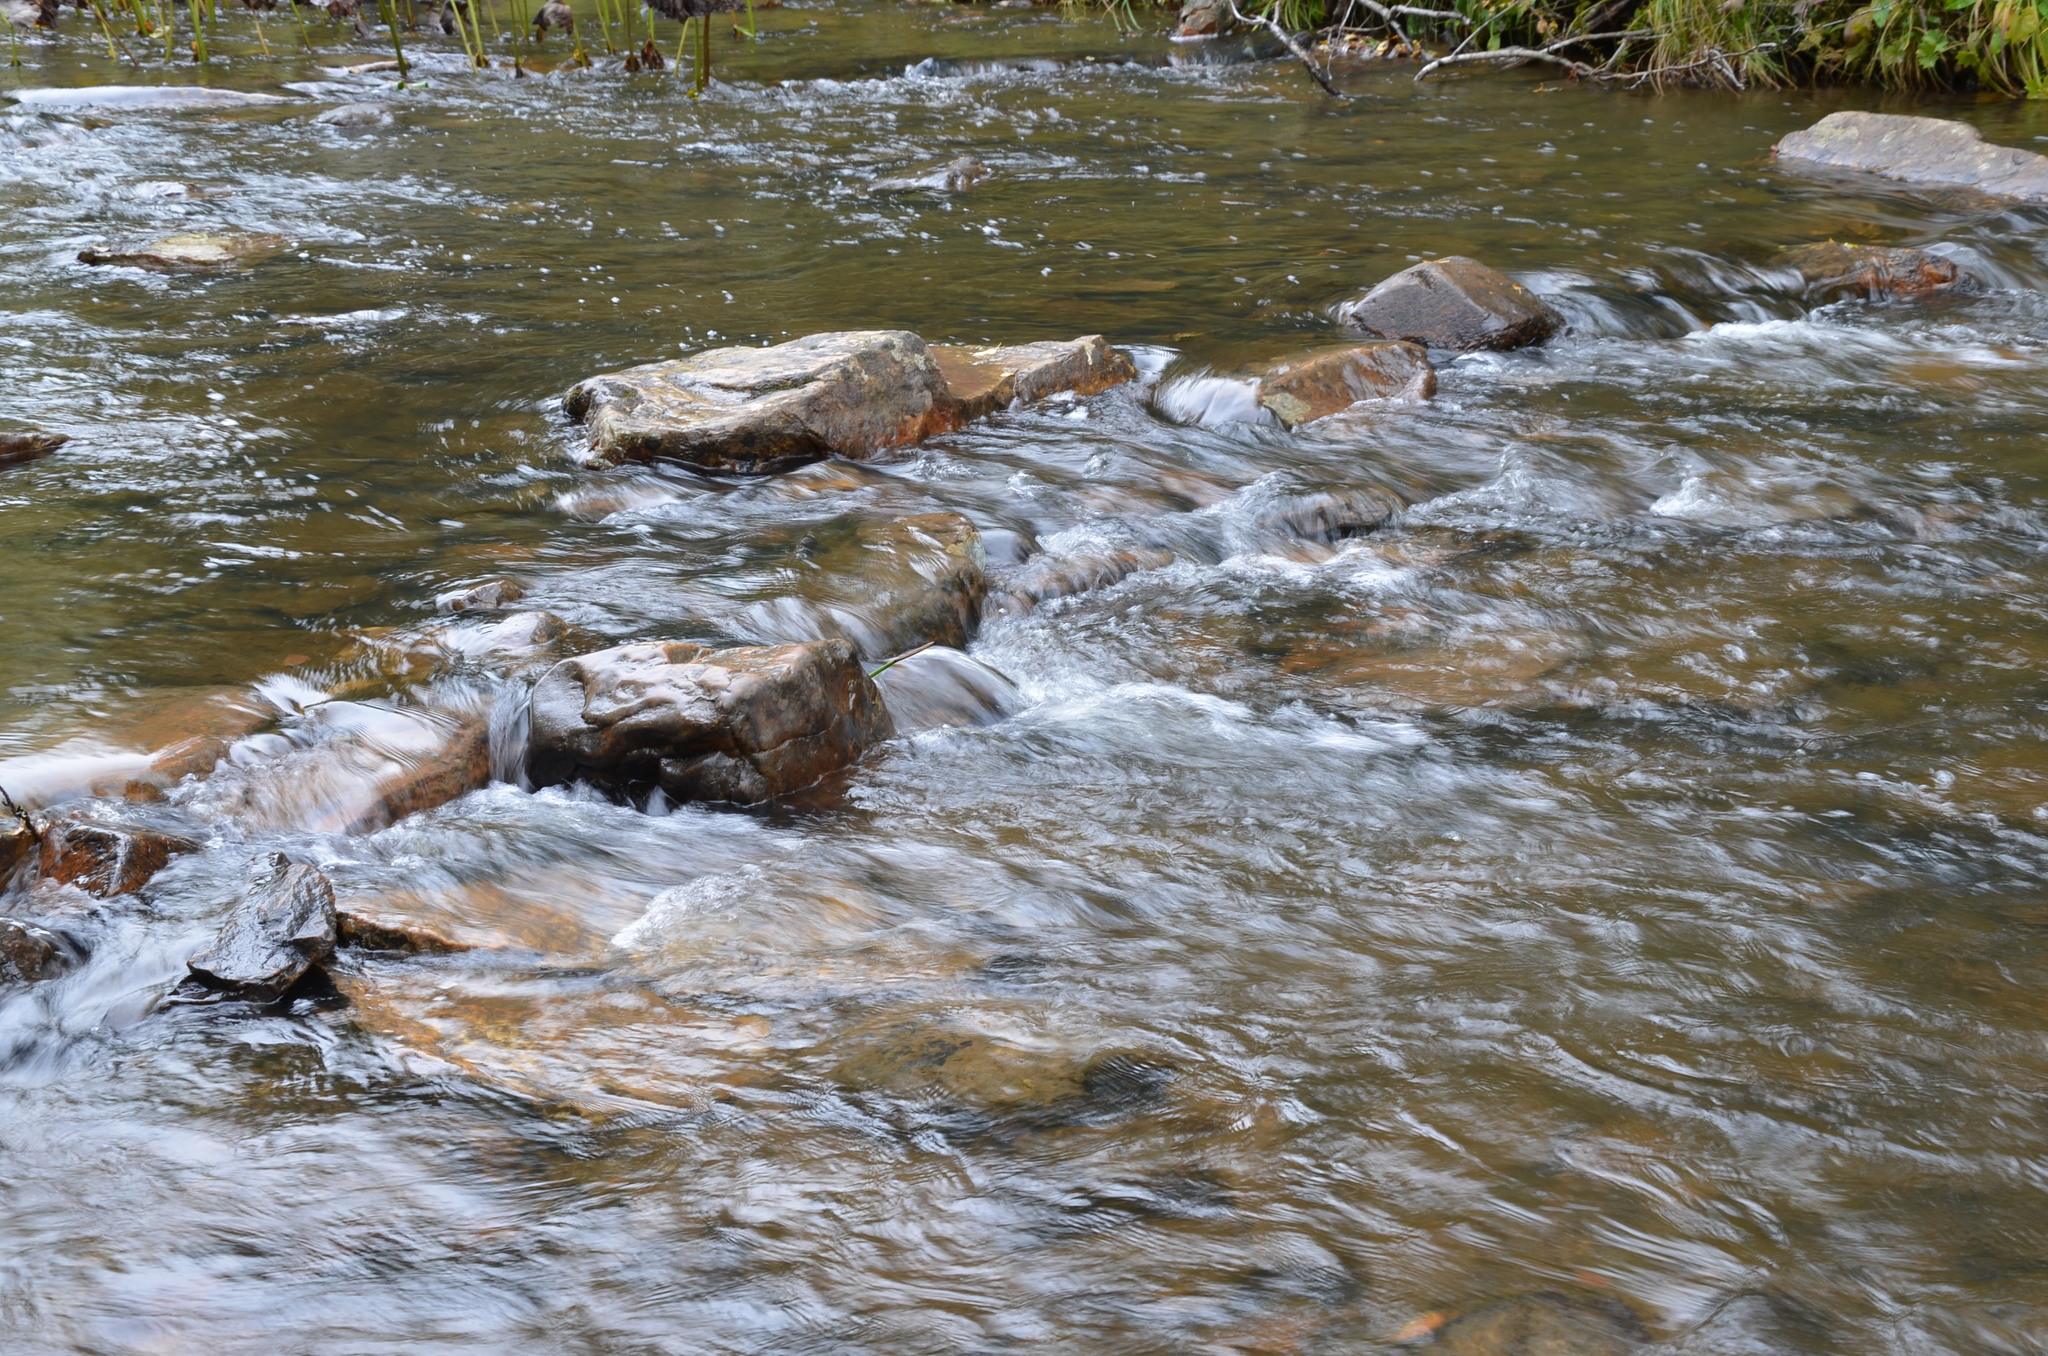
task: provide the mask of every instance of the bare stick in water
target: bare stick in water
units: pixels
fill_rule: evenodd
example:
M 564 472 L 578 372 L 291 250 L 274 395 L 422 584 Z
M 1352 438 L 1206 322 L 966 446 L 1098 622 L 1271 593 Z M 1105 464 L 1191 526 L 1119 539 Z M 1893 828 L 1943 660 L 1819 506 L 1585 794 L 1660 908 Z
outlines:
M 888 660 L 867 675 L 871 680 L 890 668 L 922 653 L 936 646 L 938 641 L 929 641 L 925 643 Z
M 1334 98 L 1348 101 L 1348 97 L 1337 90 L 1305 48 L 1269 16 L 1250 17 L 1238 9 L 1234 0 L 1227 0 L 1232 15 L 1240 24 L 1262 26 L 1274 34 L 1302 63 L 1317 83 Z

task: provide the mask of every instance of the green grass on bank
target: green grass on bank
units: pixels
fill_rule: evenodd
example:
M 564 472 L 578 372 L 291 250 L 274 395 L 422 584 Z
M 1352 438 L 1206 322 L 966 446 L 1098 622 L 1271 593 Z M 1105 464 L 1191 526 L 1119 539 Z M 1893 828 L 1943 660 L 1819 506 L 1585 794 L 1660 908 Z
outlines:
M 2048 98 L 2048 0 L 1718 0 L 1407 0 L 1410 8 L 1455 12 L 1461 19 L 1378 13 L 1374 0 L 1239 0 L 1247 14 L 1270 16 L 1296 32 L 1335 25 L 1384 31 L 1397 22 L 1408 36 L 1480 54 L 1516 47 L 1547 50 L 1558 62 L 1575 62 L 1604 79 L 1732 87 L 1854 82 L 1894 89 L 1977 89 L 2030 98 Z M 1557 64 L 1560 73 L 1587 79 L 1590 71 Z M 1592 38 L 1597 33 L 1635 36 Z

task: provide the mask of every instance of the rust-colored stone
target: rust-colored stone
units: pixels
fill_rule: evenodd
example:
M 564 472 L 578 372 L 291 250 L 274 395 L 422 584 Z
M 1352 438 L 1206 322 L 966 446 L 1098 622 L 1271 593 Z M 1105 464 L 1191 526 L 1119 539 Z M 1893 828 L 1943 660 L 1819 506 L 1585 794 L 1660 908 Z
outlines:
M 1866 246 L 1827 241 L 1787 249 L 1774 258 L 1773 265 L 1798 271 L 1812 293 L 1844 292 L 1865 296 L 1917 297 L 1952 290 L 1971 281 L 1953 260 L 1913 248 Z
M 61 819 L 43 825 L 38 868 L 44 881 L 69 884 L 103 899 L 136 892 L 176 855 L 196 850 L 197 844 L 187 839 L 143 828 L 110 826 L 86 821 Z
M 1382 341 L 1321 351 L 1285 361 L 1268 369 L 1259 379 L 1258 402 L 1290 429 L 1343 411 L 1364 400 L 1420 402 L 1434 397 L 1437 377 L 1424 348 L 1404 341 Z
M 1137 369 L 1127 354 L 1110 346 L 1102 335 L 1091 335 L 1068 341 L 1048 341 L 1012 346 L 981 347 L 937 344 L 930 349 L 945 377 L 948 389 L 968 419 L 979 419 L 1018 402 L 1029 403 L 1063 391 L 1089 396 L 1135 379 Z

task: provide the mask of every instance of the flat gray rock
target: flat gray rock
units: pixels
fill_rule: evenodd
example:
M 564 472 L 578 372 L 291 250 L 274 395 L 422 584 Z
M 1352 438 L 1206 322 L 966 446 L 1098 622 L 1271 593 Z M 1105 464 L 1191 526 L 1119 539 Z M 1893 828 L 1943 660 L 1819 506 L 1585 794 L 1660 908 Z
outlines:
M 2019 202 L 2048 204 L 2048 156 L 1986 142 L 1976 128 L 1953 120 L 1851 111 L 1830 114 L 1808 129 L 1787 135 L 1775 148 L 1776 159 L 1792 168 L 1803 165 L 1866 172 L 1909 184 L 1964 187 Z
M 920 337 L 907 331 L 851 331 L 819 334 L 764 348 L 728 347 L 592 378 L 574 387 L 564 399 L 565 411 L 589 429 L 588 459 L 595 464 L 664 460 L 727 473 L 762 474 L 835 455 L 858 459 L 959 428 L 965 420 L 934 357 Z
M 19 104 L 34 108 L 56 109 L 202 111 L 297 102 L 284 96 L 192 86 L 92 86 L 75 88 L 36 88 L 13 91 L 9 97 Z

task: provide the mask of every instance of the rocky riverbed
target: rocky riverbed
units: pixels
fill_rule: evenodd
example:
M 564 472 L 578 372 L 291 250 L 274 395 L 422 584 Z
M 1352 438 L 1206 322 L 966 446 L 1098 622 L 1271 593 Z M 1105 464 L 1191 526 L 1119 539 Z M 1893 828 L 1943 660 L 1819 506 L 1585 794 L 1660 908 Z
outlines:
M 1928 107 L 1936 122 L 1700 94 L 1634 99 L 1506 81 L 1416 90 L 1400 67 L 1352 72 L 1372 98 L 1339 110 L 1239 39 L 1179 49 L 1031 11 L 790 8 L 698 100 L 644 72 L 467 73 L 424 40 L 408 85 L 332 28 L 307 61 L 232 49 L 219 89 L 159 95 L 73 38 L 32 35 L 0 133 L 0 257 L 20 378 L 0 406 L 0 615 L 8 626 L 0 817 L 0 1219 L 19 1246 L 0 1319 L 10 1350 L 407 1351 L 1383 1351 L 1623 1353 L 2022 1351 L 2031 1337 L 2042 814 L 2031 623 L 2047 595 L 2036 441 L 2047 325 L 2026 111 Z

